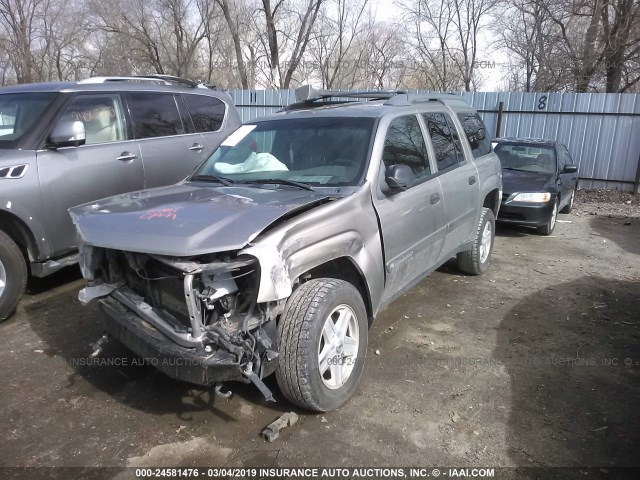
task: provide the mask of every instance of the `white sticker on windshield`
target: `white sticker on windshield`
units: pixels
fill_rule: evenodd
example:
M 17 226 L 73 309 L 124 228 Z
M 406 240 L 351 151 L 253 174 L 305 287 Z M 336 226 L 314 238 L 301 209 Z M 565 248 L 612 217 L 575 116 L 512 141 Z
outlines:
M 221 146 L 225 146 L 232 147 L 236 145 L 243 139 L 252 131 L 256 128 L 257 125 L 244 125 L 240 127 L 226 139 L 221 143 Z
M 497 147 L 498 142 L 492 142 L 491 145 L 492 143 L 492 148 L 495 149 L 496 145 Z

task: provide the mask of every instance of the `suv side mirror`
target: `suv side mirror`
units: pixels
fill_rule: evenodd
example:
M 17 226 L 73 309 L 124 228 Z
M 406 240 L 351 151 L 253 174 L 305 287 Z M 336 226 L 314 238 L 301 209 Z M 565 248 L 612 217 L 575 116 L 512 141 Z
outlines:
M 80 121 L 60 121 L 54 128 L 49 137 L 48 147 L 53 149 L 63 147 L 85 145 L 86 137 L 84 123 Z
M 416 178 L 410 167 L 402 164 L 396 164 L 388 167 L 385 172 L 385 180 L 387 184 L 392 191 L 404 191 L 411 185 Z
M 563 173 L 574 173 L 578 171 L 578 166 L 574 164 L 566 164 L 563 169 Z

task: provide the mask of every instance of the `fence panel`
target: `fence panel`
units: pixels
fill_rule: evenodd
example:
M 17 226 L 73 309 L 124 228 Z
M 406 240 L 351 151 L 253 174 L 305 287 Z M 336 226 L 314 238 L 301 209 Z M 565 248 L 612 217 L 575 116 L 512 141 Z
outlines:
M 463 92 L 462 96 L 479 111 L 490 132 L 495 133 L 500 102 L 503 102 L 503 110 L 501 136 L 557 139 L 566 145 L 579 167 L 580 185 L 586 188 L 610 188 L 632 190 L 640 164 L 640 94 L 483 92 Z M 248 121 L 277 112 L 280 108 L 295 101 L 295 90 L 233 90 L 229 92 L 238 108 L 243 121 Z

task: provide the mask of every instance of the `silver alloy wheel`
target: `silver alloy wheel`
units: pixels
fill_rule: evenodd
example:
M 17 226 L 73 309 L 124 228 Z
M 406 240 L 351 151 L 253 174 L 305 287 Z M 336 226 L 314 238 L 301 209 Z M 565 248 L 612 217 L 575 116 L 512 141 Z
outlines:
M 6 275 L 6 271 L 3 264 L 1 260 L 0 261 L 0 296 L 2 296 L 6 286 L 6 282 L 7 278 Z
M 552 231 L 555 225 L 558 209 L 558 200 L 556 200 L 552 211 L 550 222 L 550 226 L 549 230 Z
M 491 222 L 487 221 L 483 230 L 481 239 L 480 248 L 480 263 L 484 264 L 488 258 L 491 249 L 492 237 L 492 226 Z
M 324 323 L 318 347 L 318 363 L 320 376 L 325 386 L 333 390 L 340 388 L 346 383 L 352 372 L 358 356 L 359 344 L 359 328 L 356 314 L 352 308 L 344 303 L 335 308 L 327 318 Z

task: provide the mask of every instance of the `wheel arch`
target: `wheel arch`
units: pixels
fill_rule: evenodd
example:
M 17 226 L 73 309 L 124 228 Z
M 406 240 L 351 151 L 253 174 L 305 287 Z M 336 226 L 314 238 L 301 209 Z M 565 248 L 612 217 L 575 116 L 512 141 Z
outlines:
M 39 248 L 35 237 L 29 228 L 20 218 L 13 214 L 4 210 L 0 210 L 0 230 L 4 231 L 18 246 L 26 259 L 30 262 L 34 262 L 38 257 Z
M 371 295 L 369 288 L 363 273 L 353 259 L 349 257 L 344 256 L 335 258 L 312 268 L 299 276 L 298 279 L 303 281 L 320 278 L 331 278 L 343 280 L 353 285 L 359 292 L 364 302 L 367 313 L 369 326 L 372 322 L 374 317 Z
M 500 196 L 499 189 L 495 188 L 487 193 L 484 198 L 483 207 L 491 209 L 495 217 L 497 217 L 501 200 Z

